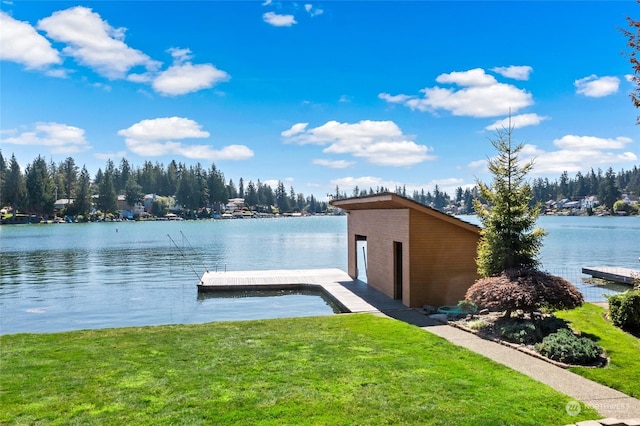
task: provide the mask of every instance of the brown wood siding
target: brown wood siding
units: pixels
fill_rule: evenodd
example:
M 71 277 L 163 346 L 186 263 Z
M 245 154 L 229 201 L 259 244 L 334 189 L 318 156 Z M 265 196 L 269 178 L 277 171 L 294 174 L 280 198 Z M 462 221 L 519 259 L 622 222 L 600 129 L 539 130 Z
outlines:
M 454 304 L 463 299 L 467 289 L 478 278 L 475 260 L 479 234 L 443 221 L 431 216 L 412 210 L 410 216 L 410 226 L 411 232 L 410 239 L 411 295 L 408 306 L 413 307 L 420 307 L 426 304 L 437 306 Z
M 409 306 L 410 288 L 409 248 L 410 244 L 409 235 L 409 209 L 388 210 L 357 210 L 349 212 L 348 223 L 348 274 L 355 279 L 356 271 L 356 246 L 355 235 L 365 236 L 367 240 L 367 277 L 368 285 L 384 293 L 390 297 L 394 297 L 394 241 L 403 243 L 403 303 Z

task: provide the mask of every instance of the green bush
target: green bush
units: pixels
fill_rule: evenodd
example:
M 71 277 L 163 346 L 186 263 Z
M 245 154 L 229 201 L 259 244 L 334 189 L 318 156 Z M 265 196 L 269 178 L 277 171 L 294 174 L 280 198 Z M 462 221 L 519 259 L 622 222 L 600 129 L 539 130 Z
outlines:
M 548 316 L 540 320 L 517 319 L 511 319 L 503 318 L 496 323 L 496 332 L 500 338 L 514 343 L 531 344 L 541 342 L 545 336 L 558 331 L 559 329 L 568 327 L 565 322 L 553 316 Z
M 553 360 L 569 364 L 587 365 L 595 363 L 603 352 L 602 348 L 595 342 L 588 338 L 575 335 L 571 330 L 565 328 L 559 330 L 555 333 L 551 334 L 544 338 L 542 342 L 535 345 L 535 349 L 541 354 Z
M 640 335 L 640 290 L 634 290 L 623 293 L 614 295 L 608 297 L 609 313 L 611 320 L 615 326 L 636 335 Z
M 499 326 L 497 330 L 499 337 L 505 340 L 515 343 L 531 344 L 536 342 L 536 329 L 535 324 L 531 321 L 509 321 Z

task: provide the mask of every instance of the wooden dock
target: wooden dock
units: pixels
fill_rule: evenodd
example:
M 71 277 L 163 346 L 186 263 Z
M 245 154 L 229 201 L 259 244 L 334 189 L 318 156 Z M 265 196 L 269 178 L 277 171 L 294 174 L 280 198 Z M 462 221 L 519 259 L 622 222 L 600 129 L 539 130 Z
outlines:
M 640 280 L 640 270 L 618 267 L 599 266 L 597 267 L 582 267 L 582 273 L 593 277 L 624 284 L 633 285 L 635 280 Z
M 347 273 L 337 269 L 312 269 L 310 270 L 274 270 L 250 271 L 208 272 L 204 273 L 198 286 L 198 291 L 205 292 L 240 290 L 298 289 L 314 288 L 322 292 L 336 303 L 345 312 L 375 312 L 379 310 L 348 289 L 345 285 L 354 281 Z

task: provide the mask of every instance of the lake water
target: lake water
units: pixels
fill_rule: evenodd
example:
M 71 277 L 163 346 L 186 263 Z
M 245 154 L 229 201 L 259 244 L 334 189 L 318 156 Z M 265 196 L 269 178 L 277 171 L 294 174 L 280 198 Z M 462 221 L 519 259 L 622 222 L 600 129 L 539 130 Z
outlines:
M 199 297 L 196 285 L 203 271 L 281 269 L 332 268 L 347 269 L 346 216 L 319 216 L 315 217 L 268 219 L 29 225 L 0 226 L 0 334 L 24 332 L 49 332 L 82 329 L 180 323 L 200 323 L 209 321 L 333 314 L 333 307 L 318 296 L 306 294 L 277 294 L 266 299 L 251 297 Z M 589 301 L 602 300 L 604 293 L 625 289 L 621 286 L 600 287 L 585 283 L 580 269 L 584 266 L 616 266 L 640 269 L 640 217 L 541 217 L 538 224 L 548 231 L 541 254 L 543 269 L 566 278 L 578 285 Z M 465 221 L 478 223 L 474 216 L 462 216 Z

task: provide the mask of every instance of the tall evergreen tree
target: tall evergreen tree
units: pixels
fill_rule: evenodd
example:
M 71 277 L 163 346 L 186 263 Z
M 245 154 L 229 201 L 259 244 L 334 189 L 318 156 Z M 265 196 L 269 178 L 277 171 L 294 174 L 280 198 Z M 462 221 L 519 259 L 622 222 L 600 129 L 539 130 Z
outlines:
M 104 214 L 114 213 L 118 211 L 117 200 L 117 195 L 115 189 L 113 180 L 114 178 L 114 166 L 112 161 L 108 160 L 100 182 L 98 185 L 98 198 L 97 205 L 99 210 Z
M 53 180 L 49 173 L 47 162 L 40 155 L 25 169 L 25 182 L 27 193 L 27 209 L 31 214 L 46 215 L 53 213 L 55 198 L 55 185 Z
M 192 167 L 191 169 L 185 170 L 180 174 L 180 180 L 178 185 L 178 189 L 176 193 L 176 199 L 179 205 L 188 210 L 194 210 L 198 208 L 197 197 L 195 186 L 195 174 Z
M 4 191 L 4 183 L 8 169 L 7 170 L 7 165 L 5 160 L 2 154 L 2 152 L 0 149 L 0 208 L 5 206 L 5 199 L 3 191 Z
M 79 174 L 77 192 L 73 204 L 74 214 L 82 216 L 84 220 L 88 220 L 88 217 L 92 209 L 92 203 L 93 201 L 92 196 L 90 174 L 84 165 Z
M 532 194 L 531 188 L 524 178 L 533 166 L 532 161 L 521 166 L 517 154 L 524 148 L 522 144 L 512 145 L 513 127 L 509 127 L 497 131 L 495 139 L 490 141 L 499 154 L 488 160 L 488 168 L 494 178 L 490 186 L 478 181 L 477 183 L 482 197 L 487 200 L 489 207 L 484 207 L 479 200 L 474 200 L 474 207 L 483 225 L 477 256 L 478 271 L 481 276 L 487 277 L 496 275 L 506 270 L 518 268 L 534 268 L 538 266 L 538 256 L 544 231 L 534 227 L 540 209 L 540 205 L 530 206 Z
M 26 200 L 26 189 L 24 177 L 21 171 L 21 169 L 14 155 L 12 154 L 7 172 L 3 184 L 2 191 L 5 202 L 12 207 L 13 215 L 17 214 L 19 210 L 23 208 Z
M 600 183 L 598 194 L 598 199 L 601 204 L 611 211 L 613 210 L 613 206 L 616 201 L 620 199 L 621 192 L 616 185 L 615 173 L 614 173 L 612 168 L 609 168 Z
M 78 175 L 78 168 L 75 163 L 75 160 L 71 157 L 67 157 L 60 165 L 59 169 L 59 173 L 61 174 L 63 185 L 60 189 L 64 190 L 62 193 L 66 199 L 72 199 L 75 195 L 75 191 L 77 183 Z
M 247 189 L 245 195 L 245 204 L 248 206 L 252 208 L 257 206 L 258 202 L 258 196 L 256 187 L 253 181 L 249 181 L 247 187 Z
M 127 180 L 124 190 L 125 199 L 128 205 L 132 207 L 139 203 L 142 203 L 144 199 L 144 194 L 140 185 L 139 185 L 134 177 L 130 176 Z
M 208 174 L 209 199 L 212 206 L 214 207 L 215 211 L 219 211 L 219 206 L 227 203 L 229 198 L 225 182 L 224 174 L 216 168 L 215 164 L 212 164 Z

